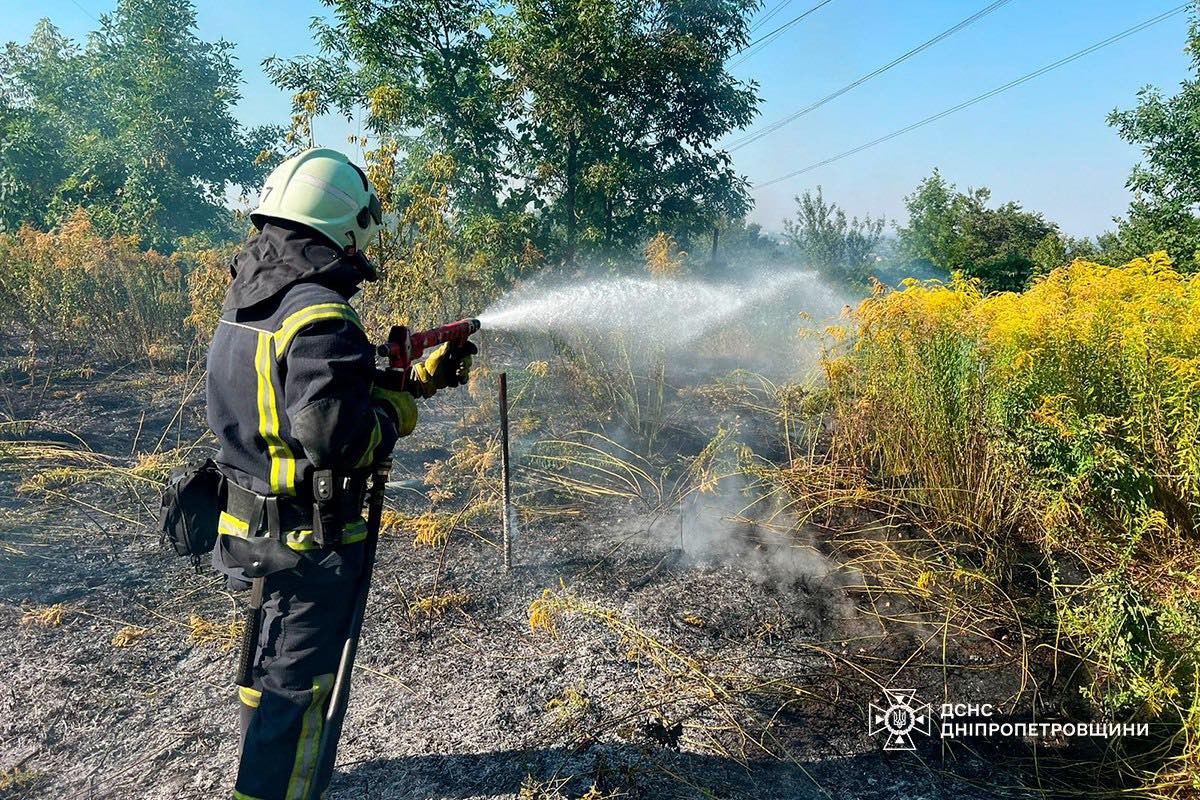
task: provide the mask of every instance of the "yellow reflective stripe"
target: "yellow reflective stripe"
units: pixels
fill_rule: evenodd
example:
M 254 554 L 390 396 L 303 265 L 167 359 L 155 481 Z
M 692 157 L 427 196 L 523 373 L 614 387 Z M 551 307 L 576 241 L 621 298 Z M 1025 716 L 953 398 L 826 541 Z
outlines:
M 285 535 L 285 544 L 291 549 L 298 551 L 304 551 L 320 549 L 313 540 L 313 532 L 309 530 L 288 531 Z M 361 541 L 366 538 L 366 526 L 364 521 L 358 520 L 344 525 L 342 535 L 342 544 L 351 544 Z
M 310 528 L 285 532 L 283 543 L 292 550 L 302 551 L 321 549 L 313 541 L 313 533 Z M 235 536 L 241 538 L 249 538 L 248 522 L 240 519 L 226 512 L 221 512 L 218 523 L 218 530 L 220 534 Z M 352 544 L 366 539 L 366 522 L 360 519 L 346 524 L 343 528 L 342 537 L 342 544 Z
M 417 413 L 413 395 L 407 391 L 395 391 L 374 386 L 371 391 L 371 398 L 387 403 L 393 410 L 396 416 L 398 428 L 398 433 L 401 437 L 409 435 L 416 426 L 417 418 Z
M 259 420 L 259 432 L 266 444 L 270 458 L 269 480 L 272 492 L 290 495 L 295 495 L 295 476 L 296 462 L 287 444 L 280 435 L 280 422 L 276 394 L 273 382 L 273 335 L 262 331 L 258 337 L 255 361 L 257 380 L 257 397 Z
M 300 530 L 296 531 L 291 531 L 286 533 L 284 543 L 290 548 L 296 550 L 303 550 L 318 549 L 316 545 L 313 541 L 313 532 L 310 530 Z
M 382 435 L 380 421 L 376 412 L 372 412 L 374 423 L 366 450 L 357 463 L 357 468 L 367 467 L 372 464 L 375 451 L 381 441 Z
M 319 321 L 331 319 L 343 319 L 351 322 L 361 329 L 362 325 L 357 313 L 351 306 L 343 303 L 323 303 L 304 308 L 287 316 L 274 334 L 275 352 L 278 359 L 283 357 L 291 341 L 303 327 Z
M 247 706 L 253 708 L 258 708 L 260 703 L 262 694 L 261 691 L 248 687 L 238 686 L 238 692 L 240 701 Z
M 249 538 L 248 522 L 237 518 L 226 512 L 221 512 L 218 523 L 218 531 L 220 534 L 231 535 L 243 538 Z
M 321 732 L 323 726 L 325 701 L 333 682 L 334 674 L 318 675 L 314 680 L 312 690 L 312 700 L 302 719 L 301 730 L 294 763 L 286 794 L 286 800 L 305 800 L 314 777 L 318 757 Z
M 261 800 L 261 799 L 238 791 L 235 789 L 233 794 L 234 800 Z

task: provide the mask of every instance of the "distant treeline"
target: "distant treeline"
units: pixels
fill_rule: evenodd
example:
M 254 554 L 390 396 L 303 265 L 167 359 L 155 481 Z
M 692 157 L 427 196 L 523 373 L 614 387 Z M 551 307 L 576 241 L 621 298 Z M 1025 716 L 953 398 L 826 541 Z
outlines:
M 246 128 L 233 115 L 243 78 L 229 42 L 199 39 L 193 6 L 174 0 L 121 0 L 84 43 L 74 42 L 44 19 L 26 43 L 9 43 L 0 56 L 0 230 L 54 229 L 85 208 L 98 235 L 136 236 L 141 246 L 165 253 L 241 240 L 248 224 L 230 208 L 232 197 L 253 192 L 270 166 L 314 143 L 347 149 L 366 164 L 391 214 L 375 258 L 449 297 L 466 304 L 481 287 L 502 288 L 535 269 L 579 265 L 616 267 L 639 260 L 648 243 L 677 250 L 691 269 L 715 270 L 738 261 L 802 260 L 848 283 L 961 271 L 991 290 L 1015 289 L 1076 256 L 1114 265 L 1153 251 L 1167 251 L 1182 271 L 1196 270 L 1200 238 L 1200 117 L 1189 113 L 1200 95 L 1193 78 L 1171 99 L 1146 89 L 1132 110 L 1113 112 L 1108 121 L 1126 141 L 1142 147 L 1146 158 L 1129 177 L 1135 200 L 1113 231 L 1093 240 L 1073 240 L 1042 216 L 1011 203 L 989 208 L 988 189 L 959 191 L 936 172 L 913 191 L 894 242 L 884 237 L 884 220 L 851 218 L 818 190 L 802 194 L 780 240 L 745 221 L 752 204 L 748 185 L 719 143 L 755 121 L 760 100 L 755 83 L 734 78 L 724 65 L 747 44 L 756 0 L 585 0 L 493 2 L 482 0 L 340 0 L 312 26 L 313 54 L 264 61 L 268 78 L 293 96 L 293 117 L 276 125 Z M 350 142 L 317 141 L 312 121 L 328 112 L 355 118 L 362 133 Z M 1200 52 L 1194 27 L 1188 51 Z

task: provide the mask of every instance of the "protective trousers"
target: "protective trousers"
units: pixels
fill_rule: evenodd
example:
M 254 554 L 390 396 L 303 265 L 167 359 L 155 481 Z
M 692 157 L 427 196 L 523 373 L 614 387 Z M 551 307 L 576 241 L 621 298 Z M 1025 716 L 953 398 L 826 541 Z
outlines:
M 265 578 L 261 631 L 256 652 L 253 688 L 239 687 L 242 750 L 234 794 L 235 800 L 303 800 L 317 779 L 317 758 L 324 717 L 352 611 L 357 579 L 362 567 L 362 544 L 355 544 L 332 551 L 313 552 L 296 570 L 287 570 Z M 327 787 L 318 785 L 316 797 Z

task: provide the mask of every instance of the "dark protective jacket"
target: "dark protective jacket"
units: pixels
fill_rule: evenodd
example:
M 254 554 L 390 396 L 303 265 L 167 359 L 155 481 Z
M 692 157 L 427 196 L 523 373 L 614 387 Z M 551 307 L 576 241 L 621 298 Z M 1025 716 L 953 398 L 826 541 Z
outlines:
M 363 276 L 353 257 L 346 256 L 304 226 L 268 223 L 236 256 L 232 266 L 233 278 L 209 352 L 207 379 L 208 423 L 220 443 L 217 463 L 233 483 L 258 494 L 286 497 L 298 508 L 311 503 L 313 470 L 333 469 L 337 474 L 362 474 L 391 451 L 397 439 L 401 417 L 386 391 L 374 389 L 375 355 L 350 300 Z M 250 539 L 249 520 L 227 509 L 220 521 L 219 566 L 243 566 L 245 548 L 230 547 L 229 537 Z M 293 552 L 316 549 L 310 525 L 283 532 L 282 540 Z M 343 542 L 349 543 L 365 537 L 365 527 L 360 518 L 343 526 Z

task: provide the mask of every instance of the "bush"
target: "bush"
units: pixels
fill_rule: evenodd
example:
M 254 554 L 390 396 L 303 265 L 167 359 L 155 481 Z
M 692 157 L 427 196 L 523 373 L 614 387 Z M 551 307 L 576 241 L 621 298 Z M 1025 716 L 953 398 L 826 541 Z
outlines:
M 183 320 L 190 314 L 179 263 L 152 250 L 141 251 L 137 236 L 104 237 L 96 233 L 86 212 L 77 209 L 56 231 L 41 232 L 26 226 L 11 234 L 0 235 L 0 323 L 25 354 L 39 359 L 64 354 L 87 363 L 149 360 L 153 363 L 179 359 L 191 338 Z
M 1083 693 L 1109 718 L 1170 721 L 1179 787 L 1200 779 L 1200 580 L 1194 571 L 1200 552 L 1200 277 L 1184 277 L 1162 253 L 1116 268 L 1080 261 L 1053 271 L 1024 292 L 984 296 L 975 281 L 908 282 L 898 291 L 877 290 L 857 311 L 858 335 L 851 351 L 826 363 L 841 434 L 836 453 L 865 467 L 880 482 L 902 493 L 919 513 L 938 523 L 951 522 L 963 538 L 985 552 L 996 577 L 1014 557 L 1013 536 L 1038 546 L 1044 558 L 1041 589 L 1053 602 L 1058 626 L 1088 669 Z
M 152 250 L 142 251 L 137 236 L 104 236 L 96 232 L 87 213 L 79 208 L 58 229 L 45 233 L 26 226 L 11 234 L 0 234 L 0 256 L 6 268 L 0 275 L 0 323 L 17 351 L 36 360 L 52 360 L 59 355 L 86 361 L 87 365 L 148 360 L 152 365 L 180 360 L 191 345 L 206 343 L 213 333 L 230 277 L 228 265 L 236 247 L 204 247 L 184 238 L 169 258 Z
M 659 232 L 651 238 L 644 248 L 645 263 L 647 272 L 654 277 L 659 278 L 677 277 L 682 271 L 688 253 L 680 251 L 676 239 L 663 232 Z
M 228 245 L 220 247 L 189 247 L 189 242 L 184 240 L 171 258 L 182 267 L 186 276 L 187 300 L 190 311 L 186 319 L 187 324 L 201 342 L 207 343 L 211 338 L 219 321 L 226 292 L 231 281 L 230 262 L 239 249 L 239 245 Z
M 533 242 L 535 217 L 525 212 L 461 213 L 455 211 L 450 188 L 460 168 L 449 155 L 435 153 L 416 167 L 400 162 L 396 142 L 389 140 L 367 154 L 367 171 L 385 206 L 403 209 L 396 217 L 387 219 L 378 243 L 368 253 L 381 267 L 380 281 L 365 285 L 361 301 L 362 318 L 370 335 L 382 338 L 393 324 L 406 324 L 421 328 L 479 314 L 493 300 L 518 279 L 533 272 L 545 258 Z

